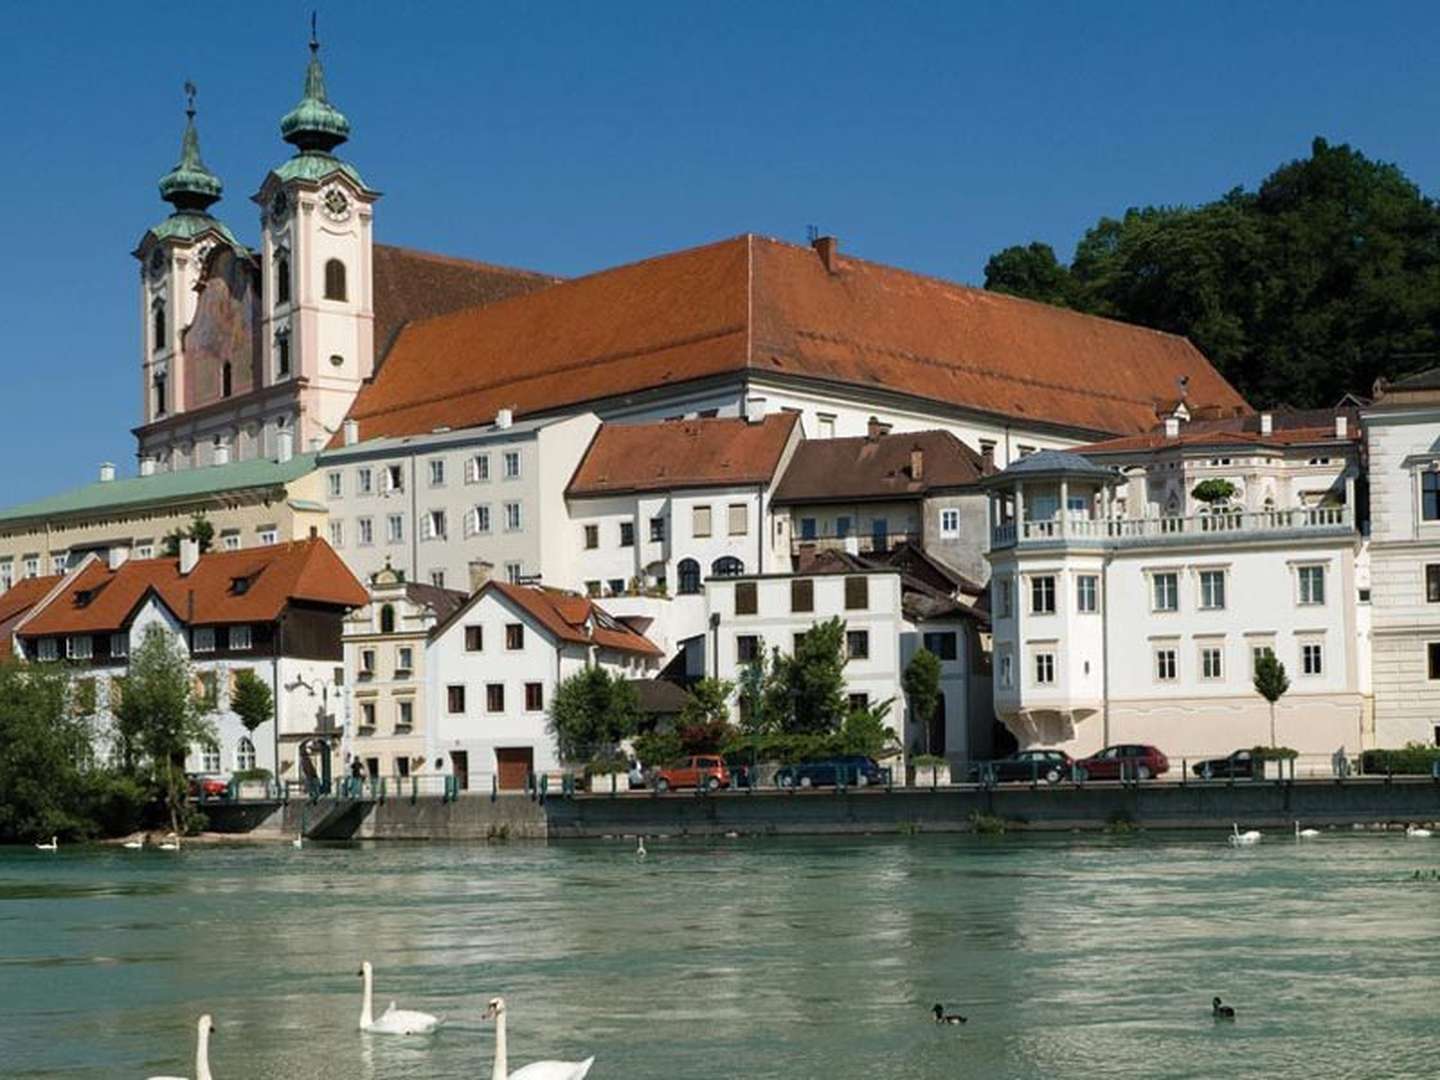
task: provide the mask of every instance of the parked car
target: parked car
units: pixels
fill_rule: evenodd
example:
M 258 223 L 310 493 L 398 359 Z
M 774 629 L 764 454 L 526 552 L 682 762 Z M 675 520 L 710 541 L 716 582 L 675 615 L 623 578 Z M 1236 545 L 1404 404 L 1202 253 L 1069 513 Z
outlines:
M 1169 767 L 1168 759 L 1160 750 L 1152 746 L 1141 744 L 1121 744 L 1104 748 L 1097 753 L 1076 763 L 1082 778 L 1094 780 L 1146 779 L 1166 773 Z
M 229 784 L 227 780 L 215 776 L 199 775 L 191 775 L 188 779 L 188 791 L 189 797 L 199 799 L 207 799 L 226 798 L 229 793 Z
M 1225 757 L 1209 759 L 1198 762 L 1192 766 L 1192 771 L 1195 776 L 1202 778 L 1254 778 L 1256 774 L 1256 761 L 1251 750 L 1242 748 Z
M 837 786 L 843 777 L 845 785 L 862 786 L 883 783 L 884 776 L 879 766 L 873 759 L 860 755 L 847 755 L 823 760 L 784 766 L 775 774 L 776 785 L 783 788 Z
M 709 791 L 714 791 L 731 785 L 731 775 L 723 759 L 717 755 L 695 755 L 679 764 L 654 770 L 652 780 L 655 789 L 662 792 L 673 789 L 702 787 Z
M 1050 749 L 1030 749 L 1016 752 L 1002 758 L 991 761 L 973 763 L 970 768 L 972 778 L 977 781 L 1010 782 L 1021 781 L 1025 782 L 1040 781 L 1052 784 L 1069 777 L 1074 761 L 1065 751 Z

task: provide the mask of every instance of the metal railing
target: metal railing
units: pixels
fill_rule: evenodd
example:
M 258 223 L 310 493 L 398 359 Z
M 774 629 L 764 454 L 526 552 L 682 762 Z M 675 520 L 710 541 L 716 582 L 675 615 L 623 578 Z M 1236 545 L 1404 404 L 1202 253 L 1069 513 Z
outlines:
M 991 528 L 991 548 L 1009 547 L 1027 543 L 1051 543 L 1064 539 L 1117 543 L 1139 543 L 1185 536 L 1204 536 L 1212 540 L 1234 535 L 1238 538 L 1279 531 L 1348 530 L 1353 529 L 1353 517 L 1348 506 L 1258 511 L 1228 511 L 1184 517 L 1166 516 L 1147 518 L 1095 518 L 1064 515 L 1049 519 L 1004 522 Z

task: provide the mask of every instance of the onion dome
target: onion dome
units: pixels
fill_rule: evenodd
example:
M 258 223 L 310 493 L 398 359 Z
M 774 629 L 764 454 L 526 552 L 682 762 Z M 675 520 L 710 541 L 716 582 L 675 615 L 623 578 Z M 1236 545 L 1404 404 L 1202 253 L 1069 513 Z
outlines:
M 198 136 L 194 120 L 196 114 L 194 84 L 187 83 L 187 122 L 182 139 L 181 156 L 176 165 L 160 179 L 158 187 L 162 198 L 173 205 L 177 212 L 203 212 L 221 197 L 223 188 L 220 179 L 207 168 L 201 159 Z
M 319 45 L 312 28 L 312 36 L 309 44 L 311 55 L 306 72 L 303 95 L 299 103 L 282 118 L 280 125 L 281 137 L 303 152 L 316 151 L 326 154 L 348 139 L 350 131 L 348 119 L 327 100 L 323 69 L 318 57 Z

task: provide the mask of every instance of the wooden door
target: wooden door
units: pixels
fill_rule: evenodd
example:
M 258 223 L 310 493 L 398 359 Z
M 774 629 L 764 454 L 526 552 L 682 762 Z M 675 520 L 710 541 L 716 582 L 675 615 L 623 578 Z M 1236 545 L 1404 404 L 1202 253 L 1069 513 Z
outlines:
M 529 747 L 522 748 L 497 748 L 495 752 L 497 761 L 498 785 L 501 790 L 523 790 L 529 773 L 533 770 L 533 749 Z

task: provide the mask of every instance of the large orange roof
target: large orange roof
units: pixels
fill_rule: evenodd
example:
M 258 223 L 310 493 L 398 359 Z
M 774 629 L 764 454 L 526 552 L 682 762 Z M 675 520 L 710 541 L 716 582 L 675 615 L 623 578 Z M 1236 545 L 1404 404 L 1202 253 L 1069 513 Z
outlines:
M 0 659 L 10 655 L 12 634 L 16 625 L 22 617 L 60 583 L 61 575 L 21 579 L 0 595 Z
M 124 628 L 137 606 L 152 590 L 179 619 L 191 625 L 273 622 L 292 601 L 356 608 L 370 602 L 366 590 L 324 540 L 308 540 L 233 552 L 213 552 L 202 556 L 189 575 L 180 575 L 178 559 L 130 560 L 113 570 L 97 559 L 84 567 L 52 601 L 40 608 L 18 628 L 22 637 L 109 632 Z
M 644 655 L 663 656 L 663 651 L 646 637 L 615 618 L 588 598 L 558 589 L 536 586 L 516 585 L 492 579 L 480 588 L 466 603 L 432 631 L 432 636 L 437 636 L 469 610 L 487 591 L 493 591 L 527 613 L 559 640 L 576 644 L 591 645 Z
M 1185 376 L 1190 406 L 1249 412 L 1247 404 L 1190 342 L 1181 337 L 1003 295 L 855 258 L 839 257 L 832 272 L 812 249 L 748 234 L 555 284 L 533 293 L 412 323 L 401 332 L 376 378 L 360 392 L 350 411 L 364 440 L 489 423 L 503 406 L 521 416 L 713 376 L 770 372 L 904 394 L 1012 419 L 1046 422 L 1101 434 L 1136 434 L 1154 425 L 1157 404 L 1173 399 Z
M 794 413 L 776 413 L 756 423 L 734 418 L 707 418 L 636 424 L 604 424 L 599 428 L 568 487 L 567 494 L 573 497 L 684 488 L 768 483 L 774 476 L 799 419 Z

